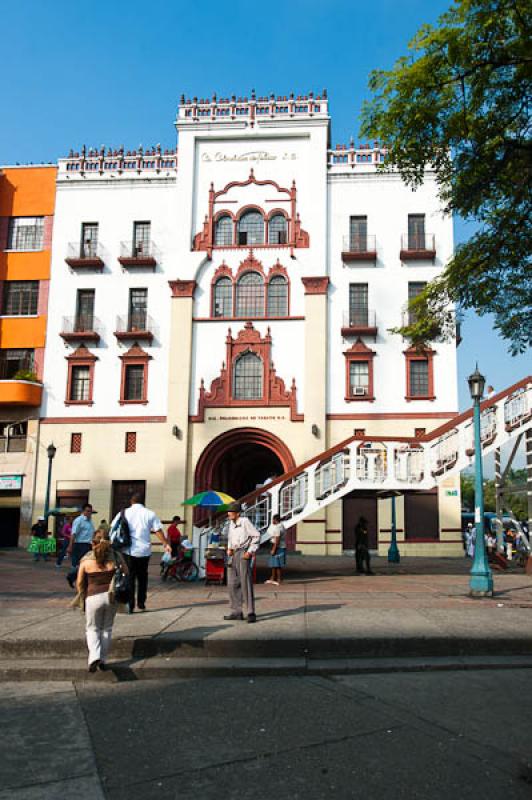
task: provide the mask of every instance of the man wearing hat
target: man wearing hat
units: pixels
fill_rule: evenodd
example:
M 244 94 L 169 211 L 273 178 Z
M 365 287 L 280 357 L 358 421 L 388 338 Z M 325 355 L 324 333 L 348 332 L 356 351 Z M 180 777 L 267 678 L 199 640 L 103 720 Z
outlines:
M 44 516 L 39 516 L 36 523 L 32 527 L 31 532 L 33 537 L 43 540 L 48 538 L 48 526 L 46 520 Z M 39 561 L 41 553 L 38 551 L 34 553 L 34 561 Z M 44 561 L 48 561 L 48 554 L 43 552 L 43 557 Z
M 258 550 L 261 535 L 248 518 L 241 516 L 241 507 L 239 503 L 232 503 L 228 509 L 229 522 L 228 545 L 227 555 L 232 559 L 228 571 L 228 582 L 231 612 L 223 618 L 229 620 L 243 620 L 243 605 L 246 609 L 247 623 L 256 623 L 254 591 L 251 566 L 253 554 Z

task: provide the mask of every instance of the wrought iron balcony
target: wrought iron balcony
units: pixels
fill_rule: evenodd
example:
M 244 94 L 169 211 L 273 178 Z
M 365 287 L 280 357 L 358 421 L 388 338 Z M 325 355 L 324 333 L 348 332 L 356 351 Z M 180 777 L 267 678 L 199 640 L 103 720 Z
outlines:
M 68 244 L 67 256 L 65 259 L 66 263 L 73 269 L 90 269 L 100 271 L 104 269 L 103 250 L 100 244 L 92 241 L 74 242 Z
M 376 237 L 373 235 L 351 235 L 343 237 L 343 242 L 342 257 L 343 261 L 348 262 L 361 261 L 376 262 L 377 255 L 376 248 Z
M 401 238 L 401 246 L 400 257 L 402 261 L 419 260 L 427 260 L 434 261 L 436 253 L 435 244 L 435 238 L 434 234 L 426 233 L 411 233 L 407 234 L 403 234 Z
M 374 310 L 362 308 L 358 309 L 354 308 L 344 312 L 343 317 L 343 323 L 341 333 L 343 337 L 366 335 L 376 337 L 378 329 L 376 322 L 376 315 Z
M 129 241 L 127 242 L 121 242 L 120 253 L 118 260 L 123 267 L 128 268 L 142 267 L 155 269 L 157 261 L 157 249 L 152 241 Z
M 62 323 L 62 327 L 60 335 L 66 342 L 91 342 L 96 343 L 100 340 L 101 334 L 101 326 L 100 321 L 91 314 L 79 314 L 72 317 L 64 317 Z
M 127 316 L 118 316 L 116 326 L 115 335 L 118 340 L 131 340 L 152 342 L 155 328 L 154 322 L 150 316 L 145 312 L 137 312 L 132 313 Z

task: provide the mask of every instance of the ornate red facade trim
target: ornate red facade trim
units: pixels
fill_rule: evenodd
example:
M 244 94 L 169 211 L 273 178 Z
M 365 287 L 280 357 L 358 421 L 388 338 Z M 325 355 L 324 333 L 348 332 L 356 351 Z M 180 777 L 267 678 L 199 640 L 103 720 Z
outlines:
M 346 370 L 346 381 L 345 398 L 346 402 L 361 401 L 368 401 L 372 402 L 375 400 L 374 393 L 374 377 L 373 360 L 375 356 L 375 351 L 371 350 L 359 337 L 357 340 L 348 350 L 344 351 Z M 368 387 L 367 394 L 361 395 L 352 394 L 350 376 L 350 365 L 355 362 L 368 362 Z
M 328 287 L 330 280 L 328 276 L 322 276 L 320 277 L 302 277 L 301 279 L 305 288 L 305 294 L 327 294 Z
M 172 297 L 193 297 L 195 289 L 197 284 L 195 280 L 173 280 L 168 282 L 172 292 Z
M 226 362 L 222 364 L 220 375 L 211 382 L 210 390 L 206 390 L 202 379 L 199 392 L 198 413 L 190 418 L 192 422 L 204 422 L 206 408 L 221 407 L 289 407 L 291 421 L 303 421 L 303 415 L 297 413 L 297 390 L 294 378 L 288 391 L 283 380 L 277 376 L 275 368 L 271 360 L 271 350 L 272 340 L 269 327 L 265 337 L 261 337 L 260 331 L 255 330 L 251 322 L 247 322 L 234 339 L 229 328 L 226 340 Z M 233 390 L 234 365 L 239 356 L 249 352 L 258 355 L 263 365 L 263 394 L 261 398 L 250 400 L 234 399 Z
M 404 351 L 406 371 L 406 392 L 405 399 L 409 401 L 426 400 L 435 401 L 434 384 L 434 378 L 433 359 L 436 352 L 430 349 L 419 350 L 413 347 L 411 347 Z M 413 395 L 411 384 L 411 371 L 410 366 L 413 361 L 423 361 L 427 362 L 428 370 L 428 393 L 425 395 Z
M 119 401 L 120 405 L 124 405 L 141 404 L 146 405 L 148 402 L 148 364 L 152 357 L 137 344 L 136 342 L 127 352 L 119 357 L 122 362 L 120 397 Z M 143 387 L 142 398 L 131 400 L 125 398 L 126 384 L 126 375 L 128 366 L 143 366 Z
M 297 193 L 295 180 L 290 188 L 282 187 L 272 179 L 258 180 L 252 168 L 247 181 L 233 181 L 227 184 L 223 189 L 215 191 L 213 182 L 210 186 L 208 202 L 208 212 L 205 216 L 201 231 L 194 236 L 193 245 L 193 250 L 207 252 L 208 258 L 212 258 L 212 250 L 219 246 L 214 244 L 215 238 L 215 222 L 223 215 L 229 216 L 233 222 L 233 243 L 229 245 L 219 245 L 224 249 L 243 247 L 248 245 L 238 245 L 236 233 L 238 220 L 243 213 L 251 209 L 258 210 L 262 215 L 266 224 L 276 212 L 284 215 L 288 223 L 288 231 L 287 242 L 283 244 L 269 244 L 265 235 L 265 243 L 253 245 L 260 248 L 270 248 L 289 247 L 292 256 L 295 248 L 309 248 L 309 235 L 301 226 L 300 216 L 296 209 Z M 273 186 L 277 192 L 288 195 L 286 202 L 290 202 L 290 214 L 283 209 L 276 209 L 267 212 L 258 206 L 245 204 L 236 214 L 229 209 L 223 208 L 215 209 L 215 204 L 220 202 L 219 198 L 226 194 L 234 187 L 246 187 L 252 184 L 259 186 Z
M 85 345 L 81 344 L 74 352 L 65 357 L 68 365 L 67 381 L 65 405 L 93 405 L 94 367 L 98 357 L 91 352 Z M 89 367 L 89 395 L 87 400 L 71 400 L 73 376 L 73 368 L 78 367 Z
M 268 312 L 268 284 L 273 277 L 280 276 L 286 278 L 287 288 L 287 312 L 286 317 L 290 317 L 290 280 L 287 269 L 282 265 L 278 258 L 274 265 L 269 268 L 268 273 L 266 273 L 261 262 L 254 257 L 253 248 L 250 248 L 249 255 L 245 260 L 241 262 L 235 275 L 230 267 L 224 262 L 216 269 L 211 282 L 211 319 L 224 319 L 215 315 L 215 292 L 217 282 L 222 278 L 229 278 L 232 282 L 232 304 L 233 312 L 229 318 L 234 319 L 239 319 L 236 316 L 236 285 L 239 279 L 245 274 L 249 272 L 256 272 L 260 274 L 264 281 L 264 318 L 270 318 Z M 278 317 L 278 319 L 284 319 L 284 317 Z

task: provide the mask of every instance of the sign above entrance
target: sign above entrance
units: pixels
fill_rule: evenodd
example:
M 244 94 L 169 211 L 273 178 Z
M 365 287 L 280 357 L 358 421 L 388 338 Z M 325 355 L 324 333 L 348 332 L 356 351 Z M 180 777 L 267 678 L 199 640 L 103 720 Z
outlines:
M 253 162 L 272 161 L 280 159 L 283 160 L 296 160 L 298 155 L 294 152 L 285 152 L 279 155 L 267 151 L 260 150 L 256 151 L 251 151 L 239 154 L 226 154 L 221 152 L 217 152 L 212 155 L 206 152 L 202 153 L 202 161 L 207 163 L 218 162 Z
M 0 490 L 20 490 L 22 487 L 22 475 L 0 475 Z

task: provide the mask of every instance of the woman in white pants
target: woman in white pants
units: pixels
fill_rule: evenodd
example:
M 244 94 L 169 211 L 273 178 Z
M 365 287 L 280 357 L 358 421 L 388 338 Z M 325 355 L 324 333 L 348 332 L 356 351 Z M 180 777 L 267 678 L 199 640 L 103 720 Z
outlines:
M 85 595 L 86 633 L 87 642 L 89 653 L 88 658 L 89 672 L 94 673 L 98 668 L 104 671 L 106 659 L 110 648 L 112 633 L 112 629 L 117 607 L 111 592 L 111 586 L 117 563 L 117 558 L 104 531 L 98 530 L 93 539 L 92 552 L 86 555 L 80 563 L 77 581 L 77 588 L 79 593 Z M 126 564 L 121 564 L 122 570 L 127 573 Z

